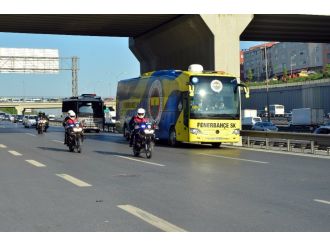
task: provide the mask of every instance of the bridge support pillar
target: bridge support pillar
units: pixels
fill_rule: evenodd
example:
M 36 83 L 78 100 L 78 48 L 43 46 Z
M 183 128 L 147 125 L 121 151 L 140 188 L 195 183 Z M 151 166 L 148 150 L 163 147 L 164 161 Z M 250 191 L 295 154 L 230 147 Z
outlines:
M 22 115 L 24 111 L 25 108 L 20 106 L 15 106 L 15 108 L 17 112 L 18 115 Z
M 214 35 L 214 69 L 227 72 L 237 77 L 240 77 L 240 36 L 241 34 L 252 20 L 254 15 L 248 14 L 244 15 L 226 14 L 220 14 L 218 15 L 201 15 L 202 19 L 204 20 L 208 27 Z
M 149 71 L 164 69 L 177 69 L 186 70 L 190 64 L 198 63 L 203 65 L 205 70 L 220 70 L 228 72 L 238 77 L 240 73 L 239 61 L 240 57 L 239 37 L 249 23 L 254 18 L 251 14 L 244 15 L 220 14 L 218 15 L 183 15 L 149 32 L 137 37 L 130 38 L 129 43 L 130 48 L 140 62 L 140 67 L 141 73 Z

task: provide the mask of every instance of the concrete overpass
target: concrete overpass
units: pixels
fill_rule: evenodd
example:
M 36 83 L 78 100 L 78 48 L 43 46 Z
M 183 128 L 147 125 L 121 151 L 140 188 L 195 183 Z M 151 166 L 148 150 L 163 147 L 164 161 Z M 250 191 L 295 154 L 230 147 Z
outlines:
M 14 108 L 17 110 L 17 114 L 24 114 L 22 113 L 26 110 L 24 109 L 61 109 L 62 107 L 62 102 L 51 102 L 53 103 L 47 102 L 39 102 L 41 103 L 34 102 L 36 103 L 30 102 L 3 102 L 5 103 L 0 103 L 0 109 L 3 108 Z
M 200 63 L 208 70 L 224 70 L 239 77 L 239 41 L 254 40 L 312 42 L 330 42 L 330 16 L 304 15 L 255 15 L 251 14 L 239 15 L 228 14 L 208 15 L 144 15 L 140 14 L 124 15 L 120 14 L 114 15 L 0 15 L 0 32 L 36 33 L 43 34 L 89 35 L 98 36 L 110 36 L 129 37 L 129 47 L 140 62 L 140 71 L 144 72 L 159 69 L 187 69 L 188 65 L 194 63 Z
M 62 102 L 1 102 L 0 105 L 0 109 L 3 108 L 14 108 L 17 110 L 17 114 L 23 114 L 24 110 L 27 109 L 61 109 L 62 107 Z M 104 104 L 105 106 L 110 107 L 110 106 L 116 109 L 116 101 L 114 100 L 110 100 L 112 101 L 105 101 Z

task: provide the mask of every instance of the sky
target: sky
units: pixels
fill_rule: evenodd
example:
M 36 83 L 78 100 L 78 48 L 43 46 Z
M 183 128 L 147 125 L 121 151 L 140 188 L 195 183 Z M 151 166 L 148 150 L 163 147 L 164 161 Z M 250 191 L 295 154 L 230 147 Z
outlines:
M 15 33 L 0 33 L 0 48 L 25 48 L 48 49 L 58 49 L 62 64 L 62 68 L 71 68 L 71 63 L 70 58 L 76 55 L 79 59 L 78 84 L 78 93 L 95 93 L 103 97 L 115 96 L 116 90 L 116 85 L 119 80 L 136 77 L 140 75 L 139 63 L 128 47 L 128 38 L 80 36 L 57 35 L 21 34 Z M 70 70 L 63 70 L 56 74 L 40 74 L 0 73 L 0 96 L 45 97 L 67 97 L 71 95 L 71 86 L 72 76 Z M 261 42 L 241 42 L 241 49 L 245 49 Z
M 0 33 L 0 48 L 27 48 L 50 49 L 58 49 L 62 64 L 61 68 L 71 68 L 71 63 L 70 58 L 76 55 L 79 59 L 78 84 L 78 93 L 95 93 L 104 97 L 114 95 L 116 82 L 121 79 L 135 77 L 139 75 L 139 63 L 128 47 L 128 38 L 100 37 L 78 36 L 55 35 L 20 34 L 10 33 Z M 62 97 L 71 95 L 71 86 L 72 76 L 70 70 L 63 70 L 56 74 L 40 74 L 0 73 L 0 96 L 39 96 Z

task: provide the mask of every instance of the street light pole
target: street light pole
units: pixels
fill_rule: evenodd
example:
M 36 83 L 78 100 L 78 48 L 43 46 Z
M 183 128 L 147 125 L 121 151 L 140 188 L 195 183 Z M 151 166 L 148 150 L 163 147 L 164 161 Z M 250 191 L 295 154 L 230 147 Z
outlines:
M 296 55 L 295 53 L 294 55 L 292 55 L 290 60 L 291 74 L 291 79 L 292 77 L 293 72 L 292 74 L 292 69 L 293 63 L 292 65 L 292 60 Z
M 265 51 L 265 66 L 266 82 L 266 96 L 267 110 L 267 114 L 268 122 L 270 122 L 270 118 L 269 105 L 269 93 L 268 76 L 268 67 L 267 54 L 267 50 L 266 43 L 264 47 Z

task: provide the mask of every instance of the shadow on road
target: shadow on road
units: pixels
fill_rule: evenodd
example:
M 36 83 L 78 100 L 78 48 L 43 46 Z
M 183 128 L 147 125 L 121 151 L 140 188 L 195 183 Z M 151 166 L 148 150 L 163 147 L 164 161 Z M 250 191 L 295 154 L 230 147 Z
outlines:
M 67 148 L 63 149 L 58 148 L 46 147 L 37 147 L 40 149 L 50 151 L 64 152 L 68 152 L 69 150 Z
M 94 152 L 105 155 L 116 155 L 121 156 L 130 157 L 134 156 L 132 154 L 124 153 L 117 152 L 105 151 L 94 151 Z

